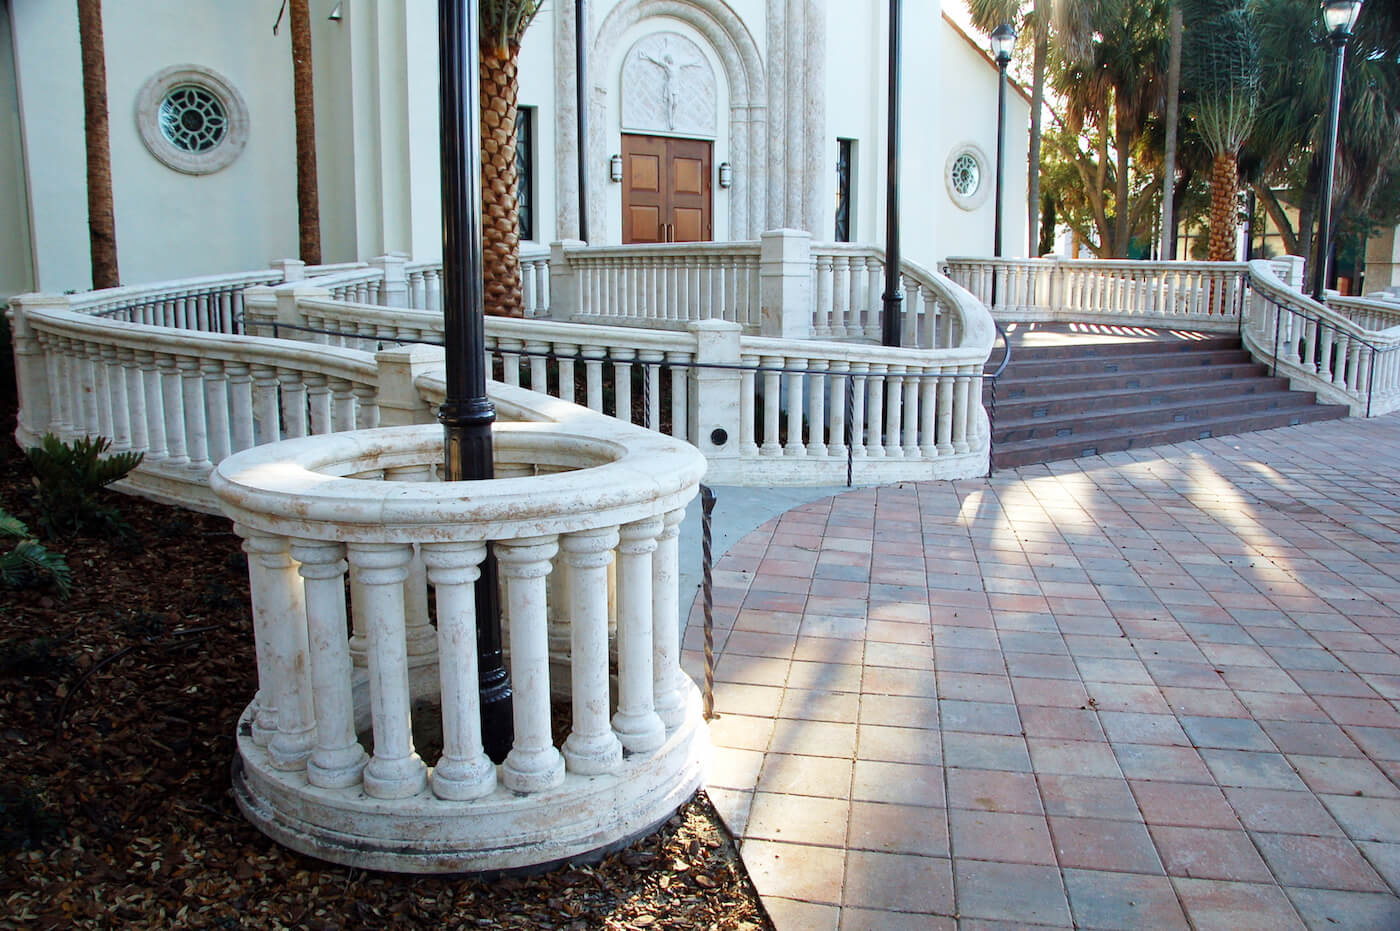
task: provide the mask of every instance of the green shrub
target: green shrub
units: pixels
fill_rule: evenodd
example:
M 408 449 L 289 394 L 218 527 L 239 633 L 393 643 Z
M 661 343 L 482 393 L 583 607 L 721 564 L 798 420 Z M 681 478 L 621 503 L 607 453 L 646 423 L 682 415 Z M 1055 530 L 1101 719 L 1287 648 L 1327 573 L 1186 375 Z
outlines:
M 65 598 L 71 590 L 71 574 L 63 555 L 49 551 L 34 539 L 24 523 L 0 508 L 0 537 L 19 540 L 11 550 L 0 555 L 0 586 L 13 589 L 25 588 L 42 583 L 51 583 Z
M 130 452 L 104 456 L 111 443 L 104 437 L 85 437 L 66 444 L 53 434 L 44 434 L 40 446 L 27 449 L 26 454 L 35 473 L 35 483 L 39 492 L 39 525 L 50 539 L 68 537 L 87 531 L 125 535 L 132 531 L 116 508 L 102 503 L 96 494 L 103 488 L 123 478 L 143 460 L 144 453 Z

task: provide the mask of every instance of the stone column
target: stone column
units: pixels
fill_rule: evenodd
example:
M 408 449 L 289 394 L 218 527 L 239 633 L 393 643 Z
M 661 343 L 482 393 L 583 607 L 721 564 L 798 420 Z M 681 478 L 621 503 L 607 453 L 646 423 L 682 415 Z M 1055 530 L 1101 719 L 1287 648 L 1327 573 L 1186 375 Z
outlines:
M 316 744 L 307 763 L 307 778 L 311 785 L 328 788 L 345 788 L 359 784 L 368 756 L 357 741 L 351 685 L 352 668 L 347 645 L 347 618 L 344 583 L 347 566 L 343 544 L 294 539 L 290 548 L 291 556 L 300 563 L 299 571 L 304 583 L 313 698 L 316 727 Z
M 652 554 L 657 548 L 657 538 L 664 527 L 661 518 L 649 518 L 622 526 L 620 533 L 618 580 L 618 661 L 619 697 L 613 725 L 624 747 L 631 752 L 650 752 L 660 747 L 665 739 L 665 727 L 654 707 L 653 645 L 652 641 L 653 579 Z
M 622 746 L 609 726 L 608 613 L 608 572 L 619 537 L 616 528 L 566 534 L 559 539 L 562 558 L 569 569 L 570 583 L 567 595 L 570 612 L 573 725 L 562 751 L 569 770 L 586 776 L 616 771 L 622 760 Z
M 355 615 L 364 617 L 368 635 L 368 666 L 375 753 L 363 772 L 365 794 L 375 798 L 394 799 L 415 795 L 426 786 L 426 767 L 414 750 L 412 735 L 411 698 L 405 637 L 403 585 L 413 553 L 410 544 L 349 544 L 348 551 L 350 565 L 357 584 Z
M 442 799 L 464 801 L 488 795 L 496 787 L 496 771 L 482 746 L 476 642 L 476 614 L 474 589 L 487 548 L 481 543 L 422 544 L 421 557 L 427 568 L 427 579 L 435 586 L 438 609 L 438 642 L 443 752 L 433 770 L 431 781 L 433 794 Z
M 546 589 L 551 560 L 558 548 L 555 537 L 547 536 L 493 543 L 506 593 L 506 614 L 509 619 L 510 669 L 513 693 L 514 741 L 502 768 L 501 779 L 508 788 L 521 793 L 540 791 L 560 784 L 564 776 L 564 760 L 552 743 L 550 705 Z
M 669 731 L 673 731 L 685 721 L 685 707 L 684 674 L 680 667 L 681 625 L 679 610 L 679 560 L 678 543 L 679 529 L 686 512 L 682 507 L 665 514 L 653 559 L 652 595 L 654 700 L 657 713 Z
M 285 538 L 237 526 L 248 560 L 255 640 L 260 686 L 253 732 L 255 742 L 266 744 L 271 764 L 280 770 L 302 770 L 314 746 L 316 730 L 310 682 L 308 678 L 308 640 L 303 588 Z

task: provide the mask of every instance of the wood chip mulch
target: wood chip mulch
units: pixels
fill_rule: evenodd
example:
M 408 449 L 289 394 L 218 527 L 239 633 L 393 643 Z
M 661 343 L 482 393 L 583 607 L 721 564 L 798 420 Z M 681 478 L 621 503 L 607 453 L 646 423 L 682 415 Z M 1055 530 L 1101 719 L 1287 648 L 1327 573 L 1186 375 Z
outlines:
M 763 929 L 772 928 L 722 823 L 702 793 L 655 834 L 592 865 L 572 866 L 539 876 L 482 879 L 396 876 L 326 864 L 279 847 L 243 820 L 231 796 L 229 774 L 236 718 L 256 690 L 245 561 L 228 521 L 115 495 L 113 499 L 136 532 L 129 541 L 78 539 L 49 545 L 68 556 L 75 587 L 66 601 L 47 589 L 0 592 L 0 928 L 413 928 L 417 927 Z M 0 505 L 36 528 L 28 467 L 13 442 L 13 410 L 0 417 Z

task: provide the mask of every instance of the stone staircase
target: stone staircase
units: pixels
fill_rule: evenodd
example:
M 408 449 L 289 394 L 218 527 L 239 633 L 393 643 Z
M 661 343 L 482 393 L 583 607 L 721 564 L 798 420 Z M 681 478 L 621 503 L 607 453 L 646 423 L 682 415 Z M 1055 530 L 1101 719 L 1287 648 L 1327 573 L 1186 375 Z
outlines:
M 1318 404 L 1312 392 L 1289 392 L 1287 380 L 1268 376 L 1268 366 L 1252 362 L 1238 337 L 1150 330 L 1084 327 L 1082 331 L 1074 326 L 1011 328 L 1012 359 L 997 382 L 992 464 L 996 469 L 1266 429 L 1347 416 L 1346 406 Z M 989 374 L 1001 360 L 1000 343 L 988 367 Z

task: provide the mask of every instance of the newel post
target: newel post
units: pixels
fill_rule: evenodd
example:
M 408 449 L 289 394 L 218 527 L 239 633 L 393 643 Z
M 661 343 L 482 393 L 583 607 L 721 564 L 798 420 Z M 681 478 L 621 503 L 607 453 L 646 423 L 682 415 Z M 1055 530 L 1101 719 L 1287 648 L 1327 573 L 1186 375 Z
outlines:
M 812 238 L 810 232 L 787 229 L 763 232 L 760 237 L 760 336 L 803 339 L 812 337 L 813 296 L 812 287 L 811 250 Z
M 21 442 L 31 442 L 52 428 L 52 411 L 45 349 L 28 321 L 26 310 L 40 306 L 66 309 L 69 305 L 68 297 L 32 294 L 12 299 L 5 316 L 10 320 L 18 396 L 18 424 Z
M 565 249 L 585 247 L 584 241 L 572 240 L 553 241 L 550 246 L 549 269 L 549 297 L 548 318 L 558 320 L 567 320 L 580 311 L 578 289 Z
M 304 262 L 298 259 L 288 259 L 275 260 L 269 263 L 270 267 L 281 272 L 283 276 L 283 282 L 289 283 L 306 280 L 305 270 L 306 266 Z
M 700 364 L 690 370 L 689 407 L 686 420 L 691 428 L 690 440 L 709 460 L 738 458 L 740 446 L 740 412 L 741 374 L 739 370 L 741 327 L 733 322 L 718 320 L 689 322 L 687 329 L 696 339 L 695 362 Z
M 416 383 L 419 376 L 430 370 L 440 369 L 443 361 L 443 350 L 438 347 L 419 345 L 408 345 L 381 350 L 374 356 L 378 369 L 378 404 L 380 426 L 394 426 L 431 423 L 436 421 L 433 407 L 421 397 Z
M 370 259 L 369 265 L 380 270 L 384 274 L 381 282 L 380 301 L 381 306 L 405 308 L 410 306 L 408 282 L 406 268 L 408 256 L 403 253 L 390 253 Z

